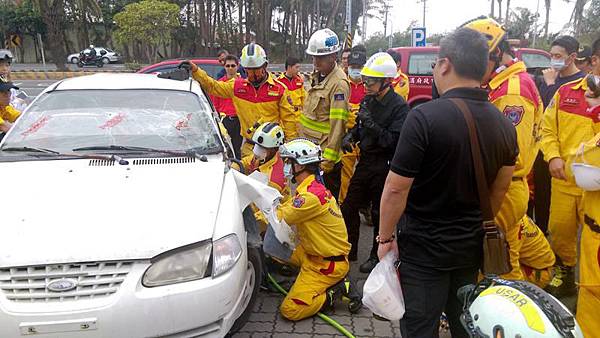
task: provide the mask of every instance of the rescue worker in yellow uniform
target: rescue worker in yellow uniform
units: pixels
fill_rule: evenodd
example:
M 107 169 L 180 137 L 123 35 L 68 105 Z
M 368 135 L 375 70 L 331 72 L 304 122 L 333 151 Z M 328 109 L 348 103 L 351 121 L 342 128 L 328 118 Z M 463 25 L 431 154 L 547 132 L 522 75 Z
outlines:
M 321 29 L 311 35 L 306 53 L 312 56 L 315 71 L 310 78 L 310 87 L 308 91 L 303 111 L 300 117 L 299 135 L 315 142 L 322 147 L 324 161 L 320 164 L 324 174 L 325 186 L 330 190 L 335 198 L 339 198 L 339 193 L 341 181 L 341 145 L 342 139 L 345 134 L 349 111 L 349 105 L 348 101 L 350 90 L 349 82 L 345 73 L 337 64 L 337 53 L 340 49 L 340 44 L 337 35 L 329 29 Z
M 588 90 L 587 77 L 564 84 L 558 89 L 546 110 L 542 122 L 542 136 L 541 147 L 545 159 L 549 164 L 549 170 L 552 177 L 549 225 L 550 242 L 557 257 L 557 265 L 555 269 L 555 277 L 546 289 L 557 297 L 572 295 L 576 293 L 574 271 L 577 261 L 577 242 L 578 226 L 585 224 L 582 200 L 583 190 L 577 186 L 570 166 L 566 165 L 568 158 L 580 144 L 589 140 L 595 135 L 594 128 L 594 123 L 587 112 L 586 91 Z M 600 76 L 600 71 L 596 65 L 593 73 Z M 596 61 L 600 52 L 600 47 L 594 54 Z
M 255 131 L 252 137 L 254 143 L 253 150 L 253 154 L 243 158 L 242 161 L 246 175 L 258 170 L 267 177 L 269 186 L 279 191 L 285 202 L 289 196 L 289 191 L 283 171 L 283 161 L 279 154 L 279 147 L 284 144 L 285 136 L 283 129 L 277 124 L 272 122 L 268 122 L 260 125 Z M 266 229 L 267 221 L 260 210 L 255 209 L 255 216 L 258 222 L 262 234 Z
M 285 71 L 279 76 L 278 80 L 286 86 L 289 92 L 290 102 L 295 112 L 296 118 L 299 118 L 305 101 L 306 93 L 304 86 L 304 79 L 300 72 L 300 60 L 294 57 L 288 57 L 285 62 Z
M 290 103 L 289 92 L 285 86 L 270 75 L 266 69 L 268 62 L 264 49 L 258 44 L 251 43 L 242 48 L 241 63 L 248 75 L 247 79 L 240 77 L 231 82 L 220 82 L 212 78 L 203 70 L 191 62 L 187 61 L 182 62 L 189 65 L 193 77 L 209 95 L 232 99 L 240 122 L 241 134 L 244 139 L 241 152 L 243 157 L 251 155 L 253 146 L 252 137 L 255 128 L 265 122 L 275 122 L 280 124 L 289 138 L 293 138 L 297 136 L 296 118 L 292 107 Z
M 296 187 L 291 190 L 296 191 L 288 202 L 279 206 L 277 216 L 288 224 L 296 227 L 296 238 L 297 244 L 288 262 L 300 268 L 300 273 L 280 307 L 281 314 L 287 319 L 297 321 L 314 315 L 333 301 L 330 290 L 343 281 L 349 270 L 348 254 L 350 250 L 346 229 L 339 206 L 329 190 L 322 184 L 319 165 L 322 160 L 320 147 L 307 139 L 295 139 L 280 147 L 280 154 L 284 161 L 284 173 Z
M 360 103 L 366 94 L 366 90 L 360 73 L 366 61 L 366 52 L 363 53 L 362 46 L 354 46 L 348 58 L 348 76 L 350 80 L 350 98 L 349 96 L 350 111 L 347 123 L 347 130 L 352 129 L 356 124 L 357 113 L 360 107 Z M 350 149 L 343 149 L 342 161 L 341 183 L 340 192 L 338 200 L 340 206 L 345 199 L 350 181 L 354 172 L 356 163 L 359 155 L 359 148 L 353 145 Z
M 402 72 L 401 65 L 401 61 L 402 61 L 400 53 L 392 49 L 388 49 L 387 53 L 393 58 L 397 68 L 397 75 L 392 82 L 392 86 L 395 92 L 399 95 L 408 103 L 409 90 L 410 92 L 409 83 L 409 79 L 407 75 Z
M 18 110 L 11 106 L 11 90 L 14 89 L 18 90 L 19 88 L 5 78 L 0 76 L 0 140 L 2 139 L 3 133 L 7 132 L 11 129 L 12 125 L 17 119 L 21 114 Z
M 508 43 L 506 32 L 494 19 L 483 17 L 468 22 L 465 27 L 478 31 L 488 38 L 489 52 L 488 71 L 483 81 L 489 89 L 489 101 L 499 109 L 513 124 L 516 129 L 519 152 L 512 180 L 500 209 L 496 216 L 496 222 L 503 230 L 509 245 L 512 270 L 500 277 L 515 280 L 526 280 L 530 277 L 540 279 L 536 283 L 545 286 L 551 279 L 554 263 L 554 256 L 546 242 L 545 236 L 537 236 L 541 233 L 535 230 L 536 226 L 530 219 L 525 217 L 528 208 L 529 192 L 527 177 L 532 168 L 539 149 L 539 133 L 540 123 L 543 113 L 543 105 L 535 83 L 528 73 L 524 62 L 517 60 Z M 539 253 L 540 260 L 532 260 L 530 256 L 539 254 L 523 251 L 532 248 L 547 248 L 548 251 Z M 521 261 L 522 256 L 529 258 L 527 268 L 537 270 L 524 276 Z M 531 240 L 535 238 L 543 243 L 523 245 L 525 239 Z M 525 237 L 523 232 L 526 224 L 529 235 L 536 234 L 532 237 Z
M 576 149 L 571 158 L 575 162 L 571 166 L 577 185 L 584 190 L 583 199 L 583 222 L 580 243 L 579 278 L 579 291 L 576 318 L 581 327 L 585 337 L 600 337 L 600 322 L 599 318 L 600 310 L 600 93 L 595 93 L 589 89 L 585 94 L 585 98 L 588 107 L 587 111 L 594 123 L 594 137 Z M 592 72 L 588 77 L 600 86 L 600 38 L 592 44 Z

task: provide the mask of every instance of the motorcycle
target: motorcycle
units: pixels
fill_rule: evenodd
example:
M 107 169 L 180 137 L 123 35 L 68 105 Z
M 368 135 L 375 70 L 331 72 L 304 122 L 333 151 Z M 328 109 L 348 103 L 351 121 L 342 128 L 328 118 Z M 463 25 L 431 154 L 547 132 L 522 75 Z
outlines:
M 91 56 L 86 54 L 83 52 L 80 53 L 79 58 L 77 65 L 80 68 L 87 66 L 95 66 L 101 69 L 104 65 L 102 58 L 107 53 L 104 50 L 100 52 L 100 55 Z

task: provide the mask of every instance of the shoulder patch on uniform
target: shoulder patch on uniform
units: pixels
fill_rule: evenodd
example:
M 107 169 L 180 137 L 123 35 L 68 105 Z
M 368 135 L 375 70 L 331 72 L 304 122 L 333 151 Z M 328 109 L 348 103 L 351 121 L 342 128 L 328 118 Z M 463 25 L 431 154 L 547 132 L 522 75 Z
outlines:
M 297 195 L 293 200 L 293 206 L 296 208 L 301 208 L 305 203 L 305 199 L 301 196 Z
M 525 111 L 523 106 L 513 106 L 509 105 L 504 108 L 503 113 L 504 115 L 510 119 L 514 126 L 517 126 L 522 120 L 524 112 Z
M 336 93 L 338 94 L 334 94 L 334 100 L 337 101 L 344 101 L 345 99 L 345 94 L 343 93 Z
M 308 186 L 307 191 L 310 193 L 314 195 L 318 198 L 321 205 L 325 205 L 332 196 L 331 191 L 327 190 L 325 186 L 320 183 L 316 181 L 314 181 Z

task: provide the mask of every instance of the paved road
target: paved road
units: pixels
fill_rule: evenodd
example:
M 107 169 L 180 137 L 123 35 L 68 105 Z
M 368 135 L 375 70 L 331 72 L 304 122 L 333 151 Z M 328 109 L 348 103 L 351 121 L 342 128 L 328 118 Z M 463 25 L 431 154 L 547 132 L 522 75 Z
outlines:
M 56 66 L 48 62 L 44 68 L 44 64 L 22 64 L 16 63 L 11 66 L 12 71 L 52 71 L 56 70 Z M 127 69 L 124 64 L 108 64 L 99 70 L 125 70 Z M 284 64 L 269 64 L 269 71 L 284 71 Z M 313 64 L 301 64 L 301 72 L 311 72 L 313 69 Z M 73 64 L 67 64 L 67 66 L 71 71 L 82 70 Z M 85 70 L 91 70 L 96 69 L 95 67 L 86 67 Z
M 17 86 L 23 91 L 27 93 L 30 97 L 34 97 L 38 95 L 47 87 L 53 83 L 58 81 L 56 80 L 15 80 L 14 83 Z

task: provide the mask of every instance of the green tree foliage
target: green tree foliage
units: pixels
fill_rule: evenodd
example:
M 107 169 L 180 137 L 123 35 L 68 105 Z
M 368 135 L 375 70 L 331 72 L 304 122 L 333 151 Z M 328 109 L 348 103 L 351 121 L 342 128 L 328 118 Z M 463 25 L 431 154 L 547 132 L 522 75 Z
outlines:
M 158 52 L 159 45 L 164 44 L 170 41 L 172 32 L 176 30 L 179 26 L 179 6 L 165 1 L 157 0 L 143 0 L 143 1 L 125 6 L 124 10 L 113 17 L 118 28 L 115 36 L 118 42 L 123 43 L 132 43 L 140 45 L 146 51 L 147 62 L 155 62 L 158 56 Z
M 508 32 L 509 38 L 514 39 L 527 40 L 531 40 L 538 30 L 536 26 L 537 15 L 526 8 L 517 7 L 514 11 L 511 11 L 505 26 Z

